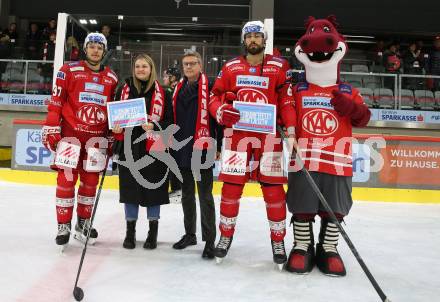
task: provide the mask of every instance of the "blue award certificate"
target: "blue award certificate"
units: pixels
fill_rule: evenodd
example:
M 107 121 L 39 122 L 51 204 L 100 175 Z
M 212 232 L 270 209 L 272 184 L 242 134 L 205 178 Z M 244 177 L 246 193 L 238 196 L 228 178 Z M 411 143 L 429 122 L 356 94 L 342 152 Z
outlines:
M 269 134 L 275 134 L 276 130 L 276 106 L 272 104 L 266 104 L 234 101 L 233 105 L 240 113 L 240 119 L 233 127 L 234 130 L 239 130 L 262 133 Z
M 109 128 L 113 129 L 115 125 L 119 125 L 121 128 L 138 126 L 147 123 L 147 118 L 146 107 L 144 98 L 138 98 L 134 99 L 120 101 L 110 102 L 107 103 L 108 120 Z

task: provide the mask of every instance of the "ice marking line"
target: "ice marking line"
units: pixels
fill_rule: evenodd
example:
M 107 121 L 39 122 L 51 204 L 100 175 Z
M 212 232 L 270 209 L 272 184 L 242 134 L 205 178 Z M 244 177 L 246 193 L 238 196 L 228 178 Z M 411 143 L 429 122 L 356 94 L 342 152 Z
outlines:
M 14 301 L 21 302 L 36 302 L 59 301 L 74 301 L 72 293 L 77 270 L 83 246 L 83 245 L 74 239 L 72 233 L 69 243 L 63 255 L 54 253 L 50 256 L 59 257 L 50 270 L 48 271 L 37 280 L 18 298 Z M 118 234 L 118 230 L 120 229 L 120 225 L 113 223 L 121 217 L 120 213 L 113 215 L 97 226 L 99 233 L 99 229 L 106 230 L 101 233 L 95 246 L 88 246 L 79 283 L 86 293 L 88 280 L 98 271 L 102 263 L 106 261 L 114 249 L 106 246 L 106 243 L 112 242 L 112 235 Z M 54 244 L 54 251 L 58 247 Z

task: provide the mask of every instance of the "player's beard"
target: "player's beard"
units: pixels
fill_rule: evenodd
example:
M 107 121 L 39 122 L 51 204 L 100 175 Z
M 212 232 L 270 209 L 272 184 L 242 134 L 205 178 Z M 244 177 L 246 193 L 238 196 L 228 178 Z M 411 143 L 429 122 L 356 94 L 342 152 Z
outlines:
M 259 54 L 264 51 L 264 45 L 250 44 L 252 45 L 247 46 L 246 49 L 247 52 L 252 55 L 255 55 Z

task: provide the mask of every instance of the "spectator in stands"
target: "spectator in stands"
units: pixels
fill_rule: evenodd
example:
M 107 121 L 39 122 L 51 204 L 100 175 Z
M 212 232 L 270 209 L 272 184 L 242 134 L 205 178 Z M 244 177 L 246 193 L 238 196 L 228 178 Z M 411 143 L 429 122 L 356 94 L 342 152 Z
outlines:
M 373 70 L 377 72 L 383 72 L 383 57 L 385 50 L 385 43 L 383 39 L 379 39 L 378 41 L 377 39 L 375 46 L 370 50 L 368 54 L 368 58 L 373 62 Z
M 9 37 L 7 34 L 2 33 L 1 29 L 0 31 L 0 59 L 8 59 L 11 57 L 12 53 L 12 49 Z M 2 78 L 4 78 L 4 74 L 6 70 L 7 62 L 0 62 L 0 91 L 4 91 L 4 84 Z
M 66 41 L 66 55 L 65 59 L 69 61 L 78 61 L 80 58 L 79 44 L 78 43 L 74 36 L 69 36 Z
M 406 52 L 403 57 L 404 71 L 407 74 L 423 74 L 423 58 L 421 55 L 421 50 L 417 46 L 416 41 L 410 43 Z M 423 80 L 420 78 L 405 78 L 404 85 L 405 88 L 414 90 L 423 88 Z
M 395 42 L 392 42 L 384 53 L 383 58 L 383 63 L 385 67 L 385 72 L 390 73 L 396 74 L 400 72 L 401 65 L 401 61 L 399 56 L 398 53 L 398 47 L 399 43 Z M 391 77 L 384 77 L 384 86 L 394 91 L 395 85 L 395 78 Z
M 51 89 L 51 85 L 53 74 L 53 62 L 49 63 L 40 63 L 38 67 L 39 72 L 42 77 L 43 88 L 43 93 L 50 93 Z M 45 61 L 54 60 L 56 32 L 52 32 L 49 36 L 49 40 L 43 43 L 42 53 L 40 54 L 41 60 Z
M 15 22 L 11 22 L 13 23 L 10 23 L 8 30 L 4 33 L 9 36 L 10 42 L 15 45 L 18 41 L 17 24 Z
M 440 75 L 440 35 L 436 37 L 435 38 L 433 44 L 434 48 L 429 56 L 429 58 L 427 66 L 427 73 L 429 74 L 436 75 Z M 434 79 L 433 83 L 431 86 L 432 89 L 436 91 L 440 90 L 440 80 L 438 79 Z
M 43 42 L 45 42 L 49 40 L 50 36 L 52 33 L 56 33 L 57 23 L 55 19 L 53 18 L 49 20 L 48 25 L 46 28 L 45 27 L 42 34 L 42 38 Z
M 38 28 L 38 26 L 35 22 L 30 24 L 30 29 L 26 36 L 25 47 L 25 58 L 28 59 L 33 60 L 37 60 L 41 59 L 39 55 L 39 50 L 41 46 L 41 33 Z
M 106 37 L 107 41 L 108 50 L 110 50 L 115 49 L 118 44 L 117 38 L 113 35 L 111 33 L 111 29 L 109 25 L 103 25 L 101 29 L 101 33 Z

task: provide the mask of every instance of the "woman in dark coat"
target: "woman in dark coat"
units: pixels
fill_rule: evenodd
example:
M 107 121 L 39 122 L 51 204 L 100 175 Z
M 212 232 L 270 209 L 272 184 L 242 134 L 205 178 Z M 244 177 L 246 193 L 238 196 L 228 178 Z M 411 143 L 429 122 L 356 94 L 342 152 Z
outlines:
M 160 217 L 160 205 L 169 203 L 168 192 L 168 168 L 166 164 L 152 156 L 150 152 L 154 146 L 160 145 L 157 136 L 151 135 L 155 131 L 167 128 L 172 122 L 172 104 L 166 100 L 163 90 L 156 79 L 156 70 L 153 60 L 147 54 L 141 54 L 134 59 L 132 69 L 133 76 L 127 79 L 116 95 L 116 100 L 124 100 L 138 98 L 145 98 L 147 114 L 149 123 L 124 130 L 117 126 L 112 130 L 117 141 L 130 140 L 130 155 L 123 143 L 117 143 L 120 147 L 115 151 L 119 156 L 119 161 L 123 162 L 132 156 L 133 160 L 131 171 L 126 165 L 119 164 L 119 178 L 120 202 L 124 203 L 127 228 L 126 236 L 123 243 L 123 247 L 129 249 L 135 248 L 135 230 L 140 206 L 147 208 L 147 217 L 149 221 L 149 232 L 143 247 L 147 249 L 154 249 L 157 245 L 158 221 Z M 145 156 L 154 161 L 141 169 L 135 168 L 140 164 L 136 162 Z M 147 137 L 137 143 L 133 142 L 147 133 Z M 140 176 L 135 177 L 137 170 L 139 170 Z

